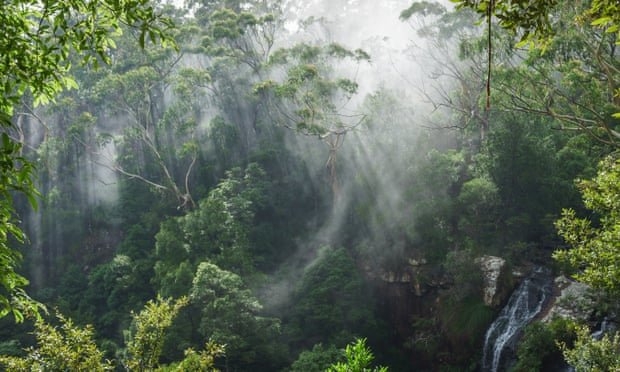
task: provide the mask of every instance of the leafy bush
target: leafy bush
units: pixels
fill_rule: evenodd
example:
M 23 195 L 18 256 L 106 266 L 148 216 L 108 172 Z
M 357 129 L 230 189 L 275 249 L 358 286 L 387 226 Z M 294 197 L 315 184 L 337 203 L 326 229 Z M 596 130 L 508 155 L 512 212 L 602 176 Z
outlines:
M 370 349 L 365 345 L 366 339 L 357 339 L 356 341 L 346 346 L 344 353 L 346 360 L 345 362 L 339 362 L 332 365 L 327 369 L 327 372 L 386 372 L 388 371 L 387 367 L 379 366 L 371 369 L 370 366 L 374 358 L 374 357 Z
M 572 349 L 562 342 L 561 346 L 564 356 L 569 364 L 573 366 L 576 372 L 620 372 L 620 333 L 616 332 L 613 336 L 605 335 L 599 340 L 593 339 L 587 326 L 582 326 L 577 329 L 577 338 Z
M 558 342 L 571 344 L 575 336 L 575 325 L 572 321 L 562 318 L 555 318 L 549 323 L 533 322 L 525 328 L 523 336 L 517 350 L 517 362 L 511 372 L 541 371 L 553 365 L 562 363 L 562 354 Z

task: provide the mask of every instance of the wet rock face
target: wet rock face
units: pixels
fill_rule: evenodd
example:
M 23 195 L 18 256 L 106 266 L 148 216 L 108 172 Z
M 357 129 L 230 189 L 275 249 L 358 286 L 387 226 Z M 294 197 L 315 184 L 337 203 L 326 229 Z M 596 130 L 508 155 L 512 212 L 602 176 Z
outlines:
M 483 291 L 483 300 L 486 305 L 492 307 L 497 307 L 502 304 L 512 289 L 511 286 L 511 273 L 508 269 L 505 259 L 494 256 L 484 256 L 477 259 L 476 261 L 480 266 L 483 273 L 484 284 Z
M 553 300 L 553 303 L 543 321 L 549 321 L 555 317 L 559 317 L 579 321 L 587 321 L 592 315 L 594 301 L 589 296 L 590 289 L 587 285 L 570 279 L 564 276 L 560 276 L 554 279 L 555 292 L 560 294 Z

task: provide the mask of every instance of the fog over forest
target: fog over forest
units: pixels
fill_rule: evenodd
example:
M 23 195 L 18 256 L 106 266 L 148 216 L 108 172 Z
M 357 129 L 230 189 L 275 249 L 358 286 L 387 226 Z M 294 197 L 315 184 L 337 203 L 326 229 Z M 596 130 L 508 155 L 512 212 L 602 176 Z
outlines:
M 590 2 L 541 1 L 541 8 L 489 2 L 451 1 L 371 0 L 154 0 L 136 6 L 159 19 L 155 31 L 137 17 L 104 24 L 104 47 L 85 63 L 77 45 L 69 53 L 51 48 L 51 55 L 70 64 L 68 83 L 50 101 L 28 91 L 14 104 L 5 142 L 21 144 L 18 164 L 33 164 L 38 207 L 34 210 L 23 196 L 15 194 L 16 215 L 28 240 L 15 243 L 24 258 L 18 270 L 29 282 L 26 292 L 48 310 L 19 322 L 8 316 L 0 318 L 0 365 L 7 370 L 230 371 L 559 371 L 613 370 L 620 367 L 618 328 L 620 192 L 620 122 L 618 33 L 604 5 L 590 9 Z M 52 40 L 64 40 L 59 24 L 44 17 L 68 17 L 67 29 L 80 30 L 87 8 L 64 13 L 56 9 L 37 13 L 41 35 L 53 28 Z M 581 357 L 597 347 L 599 356 Z

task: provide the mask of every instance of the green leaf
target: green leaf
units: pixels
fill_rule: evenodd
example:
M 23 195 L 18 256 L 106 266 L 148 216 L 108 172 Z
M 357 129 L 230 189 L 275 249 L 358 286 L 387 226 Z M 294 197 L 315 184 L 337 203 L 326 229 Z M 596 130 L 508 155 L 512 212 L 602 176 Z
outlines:
M 603 26 L 608 24 L 612 22 L 614 20 L 610 17 L 600 17 L 591 22 L 591 25 L 596 26 Z

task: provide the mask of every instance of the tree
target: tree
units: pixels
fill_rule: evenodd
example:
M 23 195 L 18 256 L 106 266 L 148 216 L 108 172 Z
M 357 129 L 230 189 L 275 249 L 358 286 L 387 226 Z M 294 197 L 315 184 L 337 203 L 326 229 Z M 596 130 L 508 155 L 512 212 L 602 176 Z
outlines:
M 173 47 L 162 46 L 148 51 L 139 50 L 132 52 L 136 43 L 131 35 L 119 39 L 119 43 L 128 44 L 123 51 L 113 57 L 118 60 L 107 74 L 97 79 L 84 103 L 98 109 L 100 118 L 107 114 L 125 124 L 122 129 L 100 129 L 99 142 L 95 147 L 85 143 L 97 155 L 96 162 L 126 177 L 142 181 L 157 190 L 167 192 L 177 199 L 180 208 L 195 208 L 190 186 L 191 176 L 198 157 L 198 140 L 197 129 L 201 114 L 201 108 L 205 103 L 204 85 L 210 78 L 207 72 L 182 67 L 183 53 L 177 53 Z M 187 27 L 180 25 L 174 37 L 178 43 L 187 43 Z M 110 146 L 114 149 L 118 154 L 110 153 Z
M 545 322 L 535 321 L 524 328 L 522 338 L 518 345 L 517 352 L 517 361 L 513 368 L 513 372 L 541 371 L 550 369 L 551 366 L 558 365 L 563 359 L 561 348 L 562 344 L 568 344 L 573 345 L 577 324 L 570 320 L 560 317 L 556 317 L 550 322 Z
M 432 50 L 429 54 L 433 61 L 433 71 L 439 79 L 454 82 L 446 88 L 440 85 L 425 95 L 436 108 L 447 107 L 457 116 L 441 127 L 456 127 L 469 139 L 467 127 L 477 122 L 485 134 L 478 137 L 485 140 L 479 144 L 471 140 L 462 142 L 465 165 L 461 180 L 465 192 L 471 191 L 470 178 L 487 178 L 495 184 L 500 201 L 499 218 L 492 219 L 493 209 L 485 210 L 485 215 L 493 228 L 508 228 L 508 234 L 490 234 L 496 245 L 506 245 L 502 238 L 539 242 L 552 236 L 551 216 L 568 201 L 577 201 L 572 180 L 597 161 L 600 154 L 610 152 L 614 128 L 618 125 L 611 118 L 614 109 L 609 82 L 615 81 L 614 72 L 618 65 L 616 52 L 610 36 L 596 28 L 575 25 L 573 21 L 580 8 L 576 5 L 567 6 L 554 12 L 552 25 L 564 30 L 552 39 L 544 53 L 537 49 L 526 51 L 514 50 L 514 35 L 500 28 L 489 34 L 473 27 L 472 11 L 448 12 L 438 4 L 421 1 L 413 4 L 401 14 L 401 19 L 415 16 L 410 22 L 422 23 L 416 30 L 446 55 L 458 45 L 459 55 L 458 62 L 446 57 L 435 57 Z M 492 52 L 494 74 L 493 89 L 493 107 L 482 111 L 484 71 L 479 67 L 490 61 L 485 40 L 490 35 L 495 45 Z M 586 154 L 572 147 L 584 139 L 577 139 L 570 131 L 584 131 L 601 144 L 590 142 Z M 472 237 L 471 218 L 464 213 L 458 213 L 465 233 Z M 466 212 L 473 206 L 462 204 Z M 482 229 L 486 234 L 494 230 Z
M 332 365 L 327 369 L 327 372 L 387 372 L 388 368 L 383 366 L 371 368 L 371 364 L 374 359 L 374 357 L 371 351 L 366 345 L 366 339 L 358 339 L 352 343 L 346 346 L 344 352 L 346 360 L 345 362 L 339 362 Z
M 289 328 L 293 341 L 308 347 L 318 342 L 322 342 L 340 345 L 350 341 L 356 333 L 369 334 L 376 333 L 378 329 L 374 313 L 374 302 L 367 297 L 370 289 L 359 272 L 353 259 L 345 248 L 334 248 L 327 246 L 322 246 L 319 251 L 317 259 L 306 269 L 294 295 L 295 308 L 286 315 L 290 319 Z
M 111 371 L 115 369 L 111 360 L 104 360 L 104 355 L 93 339 L 94 329 L 89 325 L 82 328 L 74 325 L 73 321 L 60 314 L 56 314 L 60 324 L 59 328 L 41 318 L 36 320 L 34 332 L 38 346 L 26 349 L 26 356 L 0 356 L 0 364 L 12 371 Z M 197 352 L 192 349 L 186 349 L 184 360 L 169 366 L 159 364 L 159 359 L 164 342 L 165 333 L 180 310 L 189 301 L 184 297 L 176 300 L 159 298 L 149 301 L 139 313 L 133 315 L 132 328 L 126 332 L 127 349 L 122 362 L 125 370 L 137 372 L 158 370 L 183 372 L 188 371 L 218 371 L 214 367 L 215 358 L 224 354 L 224 346 L 208 341 L 203 350 Z
M 506 112 L 493 114 L 495 126 L 490 133 L 480 155 L 477 159 L 477 164 L 480 170 L 489 176 L 490 180 L 497 186 L 497 194 L 501 202 L 497 221 L 504 230 L 504 238 L 526 242 L 531 241 L 536 242 L 549 231 L 554 231 L 548 216 L 555 213 L 563 206 L 563 198 L 570 194 L 571 188 L 560 190 L 556 176 L 557 170 L 562 169 L 562 165 L 557 162 L 555 155 L 561 145 L 561 133 L 551 130 L 545 118 L 517 113 Z
M 569 54 L 561 53 L 565 60 L 561 62 L 555 61 L 554 65 L 562 66 L 557 73 L 545 77 L 545 89 L 541 89 L 539 79 L 527 77 L 542 95 L 537 99 L 521 101 L 518 89 L 508 86 L 504 89 L 513 92 L 513 98 L 516 108 L 550 116 L 558 120 L 573 129 L 584 131 L 603 142 L 615 146 L 620 146 L 620 130 L 618 132 L 616 119 L 620 118 L 620 89 L 618 85 L 620 70 L 616 50 L 620 42 L 620 15 L 617 2 L 610 0 L 594 0 L 585 5 L 568 1 L 552 0 L 531 1 L 523 0 L 456 0 L 457 7 L 472 9 L 486 18 L 488 41 L 487 107 L 489 107 L 492 46 L 491 32 L 494 18 L 498 20 L 498 25 L 521 38 L 517 46 L 528 44 L 533 47 L 533 54 L 540 56 L 524 76 L 537 72 L 540 61 L 550 57 L 544 55 L 558 46 L 558 42 L 563 40 L 561 49 L 564 53 L 567 48 L 586 38 L 586 42 Z M 583 94 L 583 86 L 590 88 L 595 85 L 604 87 L 595 101 Z M 567 32 L 567 24 L 577 25 L 578 33 Z M 553 105 L 554 98 L 559 101 L 559 105 Z M 586 93 L 592 93 L 592 89 L 586 89 Z M 534 103 L 533 108 L 528 107 L 530 103 Z M 551 53 L 552 59 L 557 53 Z M 607 107 L 601 111 L 601 105 Z M 583 50 L 587 50 L 585 57 Z M 575 95 L 574 88 L 578 90 Z
M 620 98 L 615 93 L 619 83 L 620 66 L 615 34 L 610 34 L 598 27 L 585 24 L 575 20 L 582 16 L 584 5 L 571 4 L 560 8 L 553 12 L 552 27 L 561 31 L 550 37 L 543 49 L 531 48 L 526 52 L 516 53 L 513 65 L 495 66 L 494 90 L 508 98 L 502 101 L 494 100 L 494 105 L 506 110 L 526 112 L 550 118 L 556 121 L 554 125 L 564 130 L 585 132 L 602 143 L 616 146 L 619 139 L 618 122 L 612 115 L 620 110 Z
M 163 368 L 167 371 L 186 372 L 215 372 L 220 371 L 214 367 L 216 358 L 224 355 L 225 346 L 219 345 L 210 341 L 206 343 L 204 350 L 197 352 L 190 348 L 185 351 L 185 357 L 182 361 L 175 365 L 171 365 L 170 368 Z
M 133 328 L 126 333 L 127 343 L 127 358 L 124 363 L 130 371 L 151 371 L 159 366 L 159 358 L 161 354 L 164 343 L 164 333 L 170 326 L 181 308 L 188 304 L 188 298 L 183 297 L 173 302 L 171 299 L 165 299 L 159 298 L 155 301 L 149 301 L 145 306 L 143 310 L 138 313 L 133 315 Z
M 237 0 L 210 1 L 190 1 L 196 7 L 194 21 L 195 36 L 192 44 L 188 46 L 188 50 L 197 60 L 198 67 L 193 67 L 198 71 L 206 72 L 212 79 L 204 86 L 211 102 L 217 107 L 218 115 L 226 123 L 230 123 L 237 137 L 234 148 L 228 148 L 229 153 L 237 156 L 227 158 L 228 163 L 238 157 L 246 158 L 256 146 L 263 122 L 261 103 L 257 96 L 252 95 L 252 85 L 261 80 L 276 38 L 277 31 L 281 30 L 282 20 L 278 2 L 259 0 L 246 1 L 242 2 Z
M 581 190 L 585 207 L 592 211 L 597 220 L 586 218 L 579 218 L 573 209 L 563 209 L 562 218 L 555 222 L 559 234 L 569 246 L 569 250 L 556 250 L 552 256 L 561 263 L 576 271 L 575 278 L 617 299 L 620 291 L 620 212 L 620 159 L 611 156 L 600 162 L 597 175 L 592 181 L 583 180 L 578 183 Z M 582 327 L 577 330 L 577 338 L 573 348 L 562 347 L 565 358 L 578 371 L 620 371 L 620 336 L 617 332 L 612 336 L 606 335 L 600 340 L 593 340 L 587 327 Z
M 579 182 L 585 206 L 596 214 L 599 220 L 596 224 L 588 218 L 579 218 L 573 209 L 563 209 L 562 218 L 555 223 L 560 235 L 571 248 L 567 250 L 557 250 L 554 254 L 554 258 L 560 262 L 579 271 L 574 275 L 578 280 L 616 296 L 620 293 L 620 227 L 620 163 L 620 159 L 609 157 L 600 162 L 597 176 L 591 181 L 583 180 Z
M 266 173 L 255 163 L 250 163 L 243 172 L 240 168 L 234 168 L 226 172 L 227 177 L 215 188 L 211 190 L 208 197 L 200 201 L 198 207 L 185 215 L 164 221 L 156 237 L 156 246 L 155 281 L 161 294 L 168 296 L 186 295 L 189 289 L 197 267 L 200 262 L 207 260 L 224 269 L 240 275 L 249 276 L 255 272 L 254 260 L 258 259 L 251 251 L 250 237 L 256 212 L 260 207 L 269 184 L 266 180 Z
M 0 108 L 5 120 L 14 113 L 14 106 L 19 103 L 26 93 L 31 94 L 35 103 L 50 102 L 57 93 L 66 88 L 76 88 L 75 81 L 69 75 L 71 64 L 70 56 L 74 53 L 78 54 L 82 63 L 91 63 L 109 62 L 109 50 L 115 47 L 111 36 L 119 32 L 123 23 L 139 29 L 140 44 L 144 47 L 147 35 L 152 41 L 159 39 L 165 42 L 171 41 L 167 32 L 173 26 L 167 18 L 161 16 L 151 3 L 143 0 L 114 1 L 108 0 L 89 1 L 83 0 L 70 3 L 13 0 L 4 4 L 0 17 L 6 31 L 0 40 L 0 44 L 5 58 L 0 67 L 0 76 L 2 76 L 2 94 L 0 98 Z
M 336 362 L 340 362 L 343 358 L 342 352 L 333 345 L 331 344 L 326 347 L 319 343 L 313 346 L 311 350 L 302 351 L 295 362 L 291 366 L 291 372 L 323 372 Z
M 140 45 L 144 46 L 146 37 L 153 41 L 171 41 L 167 32 L 173 25 L 158 13 L 157 9 L 145 0 L 130 0 L 120 1 L 110 0 L 59 2 L 12 0 L 4 3 L 0 12 L 0 22 L 5 30 L 0 37 L 0 47 L 3 57 L 0 67 L 0 124 L 3 128 L 0 161 L 0 281 L 0 317 L 12 311 L 16 320 L 23 320 L 23 310 L 37 310 L 23 290 L 29 281 L 15 271 L 21 255 L 8 245 L 11 238 L 23 242 L 24 236 L 17 224 L 13 204 L 13 192 L 17 191 L 25 195 L 34 207 L 36 193 L 32 180 L 32 165 L 21 156 L 21 145 L 6 134 L 14 127 L 10 119 L 15 113 L 15 108 L 22 99 L 29 97 L 37 104 L 50 102 L 60 90 L 76 87 L 75 79 L 70 78 L 71 56 L 78 55 L 81 64 L 109 62 L 109 50 L 115 46 L 111 36 L 119 31 L 124 23 L 139 30 Z
M 4 365 L 8 370 L 17 371 L 32 371 L 36 370 L 55 371 L 109 371 L 114 370 L 110 362 L 103 360 L 103 354 L 97 347 L 93 338 L 93 329 L 89 326 L 82 328 L 75 326 L 72 321 L 59 314 L 57 316 L 60 323 L 60 330 L 41 319 L 36 320 L 34 333 L 38 344 L 38 348 L 32 347 L 26 350 L 27 354 L 21 357 L 0 356 L 0 365 Z
M 460 216 L 459 221 L 459 229 L 463 231 L 465 235 L 479 244 L 489 243 L 497 229 L 497 219 L 500 214 L 499 212 L 500 200 L 498 189 L 494 182 L 485 178 L 473 178 L 462 185 L 458 198 Z
M 565 343 L 561 343 L 560 346 L 567 362 L 574 367 L 576 372 L 602 372 L 607 371 L 612 372 L 616 372 L 620 371 L 620 333 L 616 332 L 613 336 L 606 334 L 599 340 L 593 339 L 588 326 L 581 326 L 576 329 L 577 337 L 572 348 L 569 348 Z
M 280 331 L 280 324 L 278 319 L 260 316 L 262 306 L 245 285 L 240 275 L 221 269 L 212 263 L 206 261 L 199 264 L 190 291 L 190 301 L 200 312 L 199 332 L 204 338 L 220 344 L 227 345 L 226 360 L 226 370 L 238 368 L 247 370 L 269 364 L 270 359 L 281 356 L 279 350 L 273 350 L 272 346 Z
M 444 6 L 434 2 L 418 1 L 400 13 L 400 19 L 409 22 L 419 36 L 425 40 L 427 47 L 422 49 L 420 57 L 415 55 L 420 69 L 426 72 L 435 83 L 428 88 L 425 81 L 413 87 L 433 106 L 434 111 L 440 109 L 447 109 L 457 118 L 436 125 L 441 128 L 456 129 L 469 132 L 478 129 L 478 144 L 484 140 L 489 129 L 489 110 L 483 110 L 480 103 L 485 92 L 485 64 L 489 62 L 490 55 L 480 48 L 481 29 L 474 26 L 475 13 L 462 11 L 458 13 L 447 10 Z
M 474 10 L 487 18 L 496 17 L 499 21 L 500 26 L 514 33 L 521 32 L 521 41 L 543 40 L 558 30 L 553 27 L 550 15 L 556 8 L 565 5 L 561 0 L 542 0 L 534 2 L 527 0 L 455 0 L 457 7 L 462 8 L 466 7 Z M 580 16 L 583 17 L 582 22 L 589 21 L 592 25 L 603 28 L 608 33 L 615 33 L 620 35 L 620 14 L 617 3 L 613 0 L 593 0 L 588 7 L 582 10 Z
M 292 47 L 279 49 L 271 55 L 269 63 L 277 75 L 281 68 L 287 72 L 280 82 L 270 78 L 255 85 L 255 92 L 263 96 L 270 108 L 270 113 L 279 124 L 305 135 L 317 137 L 327 145 L 329 152 L 326 164 L 330 186 L 334 197 L 339 197 L 339 183 L 337 171 L 337 153 L 343 144 L 346 134 L 359 126 L 364 120 L 364 114 L 348 111 L 347 105 L 358 89 L 358 83 L 346 77 L 334 76 L 333 66 L 348 60 L 356 64 L 370 61 L 370 57 L 365 51 L 358 49 L 351 51 L 338 44 L 316 45 L 300 43 Z

